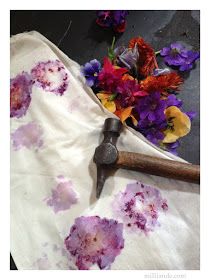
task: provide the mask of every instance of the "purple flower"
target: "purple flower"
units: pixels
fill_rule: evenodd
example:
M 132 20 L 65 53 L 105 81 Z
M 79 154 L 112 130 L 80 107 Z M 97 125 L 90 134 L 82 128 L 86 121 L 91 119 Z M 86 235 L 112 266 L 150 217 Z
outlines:
M 139 58 L 139 54 L 138 49 L 136 44 L 135 47 L 133 49 L 129 48 L 119 48 L 114 50 L 115 54 L 119 54 L 117 56 L 117 64 L 124 67 L 128 68 L 130 70 L 135 67 L 137 66 L 138 58 Z
M 168 209 L 167 201 L 164 199 L 162 197 L 159 190 L 150 186 L 143 184 L 139 182 L 135 182 L 127 185 L 124 192 L 120 192 L 116 195 L 112 205 L 113 211 L 116 216 L 119 217 L 130 231 L 147 233 L 154 230 L 159 224 L 158 220 L 160 212 L 167 211 Z
M 171 47 L 165 47 L 160 51 L 161 56 L 164 56 L 164 60 L 168 65 L 179 66 L 179 70 L 182 71 L 186 71 L 192 69 L 193 65 L 194 62 L 200 57 L 199 52 L 194 51 L 190 50 L 187 50 L 184 46 L 179 43 L 174 43 L 169 46 Z
M 89 62 L 86 63 L 81 69 L 83 75 L 85 76 L 87 85 L 90 87 L 94 87 L 98 85 L 98 75 L 101 69 L 101 64 L 98 60 L 94 59 Z
M 25 115 L 29 106 L 31 101 L 32 85 L 31 77 L 28 73 L 24 72 L 21 72 L 23 73 L 16 76 L 16 77 L 10 80 L 10 117 L 15 117 L 19 118 Z
M 171 47 L 165 47 L 160 51 L 161 56 L 164 56 L 164 60 L 168 65 L 179 66 L 183 64 L 185 59 L 182 56 L 183 51 L 185 51 L 185 50 L 184 46 L 179 43 L 173 43 L 169 46 Z
M 138 104 L 137 103 L 136 109 L 139 115 L 141 120 L 143 120 L 147 118 L 150 121 L 154 121 L 156 120 L 161 121 L 165 119 L 164 111 L 166 107 L 166 101 L 161 99 L 161 94 L 158 92 L 156 92 L 142 98 L 141 99 Z
M 96 20 L 97 24 L 101 26 L 102 27 L 111 27 L 113 23 L 113 21 L 111 11 L 106 10 L 104 11 L 98 11 L 97 14 L 97 18 Z
M 128 15 L 128 11 L 124 10 L 120 10 L 114 11 L 106 10 L 104 11 L 99 11 L 97 12 L 97 16 L 96 23 L 102 27 L 106 27 L 107 28 L 112 27 L 115 32 L 121 33 L 125 31 L 126 21 L 126 16 Z
M 164 143 L 162 146 L 162 148 L 166 150 L 175 155 L 179 155 L 178 154 L 177 148 L 180 146 L 180 142 L 177 140 L 176 142 L 172 143 L 166 143 L 168 144 Z
M 100 269 L 105 269 L 110 268 L 110 266 L 114 261 L 117 255 L 119 255 L 121 251 L 124 247 L 124 241 L 122 233 L 123 229 L 123 224 L 116 221 L 116 220 L 104 218 L 103 219 L 98 216 L 92 216 L 86 217 L 82 216 L 75 219 L 75 224 L 71 227 L 69 236 L 65 238 L 65 243 L 66 247 L 69 252 L 75 259 L 75 263 L 79 270 L 88 270 L 93 264 L 97 264 Z
M 167 97 L 166 102 L 167 107 L 173 106 L 180 107 L 182 106 L 182 101 L 175 96 L 177 95 L 171 94 Z
M 147 119 L 143 120 L 141 120 L 138 122 L 137 129 L 151 142 L 156 145 L 157 145 L 161 142 L 160 141 L 164 139 L 164 133 L 161 131 L 164 130 L 167 126 L 167 122 L 165 121 L 161 121 L 155 120 L 157 121 L 152 122 Z
M 185 59 L 181 66 L 179 68 L 180 71 L 187 71 L 193 68 L 193 64 L 200 56 L 200 54 L 199 53 L 195 51 L 190 50 L 188 51 L 182 52 L 182 55 Z
M 113 11 L 113 27 L 114 31 L 121 33 L 125 31 L 126 22 L 126 18 L 128 14 L 128 11 L 124 10 L 119 10 L 117 11 Z
M 189 117 L 191 121 L 196 117 L 197 113 L 194 111 L 188 111 L 190 112 L 185 112 L 185 114 Z

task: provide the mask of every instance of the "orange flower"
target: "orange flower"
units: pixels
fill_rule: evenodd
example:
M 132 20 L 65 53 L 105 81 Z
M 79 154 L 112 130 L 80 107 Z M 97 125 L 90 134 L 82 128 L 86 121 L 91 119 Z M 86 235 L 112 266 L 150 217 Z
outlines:
M 139 53 L 138 68 L 139 74 L 145 77 L 152 73 L 152 71 L 156 68 L 158 68 L 157 64 L 156 59 L 155 53 L 152 47 L 143 40 L 144 39 L 140 37 L 136 37 L 136 38 L 131 39 L 129 43 L 129 48 L 134 48 L 135 44 L 137 44 L 138 49 Z
M 130 116 L 132 119 L 132 121 L 135 126 L 137 126 L 138 122 L 134 116 L 133 117 L 132 111 L 133 107 L 131 106 L 130 106 L 126 108 L 119 109 L 115 112 L 115 116 L 116 114 L 120 119 L 122 123 L 125 122 Z
M 140 82 L 141 89 L 148 92 L 153 92 L 157 91 L 162 92 L 168 92 L 166 91 L 171 90 L 175 91 L 179 90 L 179 86 L 183 83 L 183 80 L 177 73 L 173 72 L 174 73 L 170 73 L 158 76 L 148 76 L 147 78 Z

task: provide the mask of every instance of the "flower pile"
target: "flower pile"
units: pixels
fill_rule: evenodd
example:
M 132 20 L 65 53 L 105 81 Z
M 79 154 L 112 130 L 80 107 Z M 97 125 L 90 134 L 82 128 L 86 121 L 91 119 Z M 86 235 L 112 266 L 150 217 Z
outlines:
M 91 87 L 105 108 L 119 117 L 121 121 L 132 127 L 144 135 L 149 141 L 165 150 L 177 154 L 177 149 L 180 144 L 178 139 L 190 133 L 191 123 L 196 114 L 195 112 L 184 112 L 182 108 L 182 102 L 177 96 L 184 81 L 178 71 L 188 71 L 193 68 L 194 63 L 199 57 L 199 53 L 191 50 L 188 50 L 179 43 L 175 43 L 157 52 L 155 52 L 151 46 L 140 37 L 136 37 L 131 39 L 127 47 L 121 46 L 114 48 L 114 39 L 111 47 L 108 50 L 108 55 L 104 59 L 102 65 L 98 60 L 94 59 L 82 66 L 81 71 L 86 80 L 87 85 Z M 168 68 L 163 69 L 159 69 L 156 58 L 159 53 L 163 58 L 168 66 L 178 67 L 176 71 Z

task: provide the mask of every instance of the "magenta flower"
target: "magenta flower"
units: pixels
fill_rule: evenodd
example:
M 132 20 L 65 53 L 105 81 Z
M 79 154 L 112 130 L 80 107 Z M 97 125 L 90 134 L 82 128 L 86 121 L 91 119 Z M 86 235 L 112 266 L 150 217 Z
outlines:
M 149 231 L 153 231 L 157 225 L 160 225 L 158 221 L 159 213 L 168 209 L 168 206 L 166 200 L 162 198 L 159 190 L 150 186 L 142 184 L 143 183 L 138 182 L 134 183 L 128 184 L 124 192 L 119 192 L 116 196 L 114 200 L 112 205 L 114 214 L 121 219 L 128 228 L 133 231 L 140 232 L 144 232 L 146 235 Z
M 15 117 L 19 118 L 25 115 L 27 111 L 31 101 L 32 85 L 32 83 L 31 78 L 29 74 L 25 72 L 21 72 L 23 73 L 16 76 L 16 77 L 10 80 L 10 117 Z
M 33 81 L 34 85 L 41 88 L 46 91 L 49 92 L 56 93 L 54 94 L 62 96 L 67 89 L 69 83 L 69 79 L 67 71 L 65 69 L 64 65 L 58 60 L 49 60 L 45 62 L 40 62 L 31 70 L 31 74 Z
M 65 239 L 65 243 L 66 247 L 69 252 L 75 259 L 75 263 L 79 270 L 88 270 L 93 264 L 97 264 L 100 269 L 108 269 L 114 261 L 117 255 L 119 255 L 121 251 L 124 247 L 124 241 L 122 233 L 123 228 L 123 224 L 117 222 L 116 220 L 104 218 L 103 219 L 98 216 L 92 216 L 86 217 L 82 216 L 75 219 L 75 224 L 71 227 L 69 236 Z

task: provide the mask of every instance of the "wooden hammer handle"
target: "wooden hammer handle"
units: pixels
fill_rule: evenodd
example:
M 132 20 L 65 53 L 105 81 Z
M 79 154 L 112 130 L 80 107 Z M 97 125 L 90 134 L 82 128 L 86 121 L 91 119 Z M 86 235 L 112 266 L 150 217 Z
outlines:
M 195 183 L 200 183 L 200 165 L 195 165 L 164 159 L 137 153 L 119 151 L 118 155 L 118 159 L 116 163 L 116 168 L 122 168 L 141 172 L 146 173 L 153 175 L 165 177 L 185 181 Z

